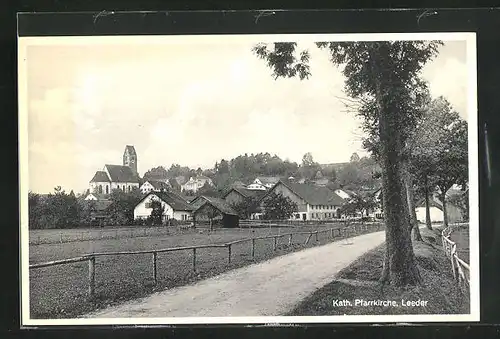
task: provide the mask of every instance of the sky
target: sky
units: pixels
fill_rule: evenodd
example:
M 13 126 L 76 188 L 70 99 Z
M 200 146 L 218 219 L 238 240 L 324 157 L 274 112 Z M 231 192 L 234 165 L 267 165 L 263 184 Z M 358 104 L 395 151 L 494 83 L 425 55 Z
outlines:
M 134 145 L 138 155 L 138 169 L 140 176 L 150 168 L 162 165 L 167 168 L 176 163 L 194 168 L 212 168 L 219 159 L 230 159 L 244 153 L 268 152 L 298 163 L 306 152 L 311 152 L 316 162 L 323 163 L 347 162 L 354 151 L 362 156 L 360 122 L 352 112 L 347 112 L 339 99 L 343 94 L 344 77 L 329 61 L 327 53 L 311 45 L 299 45 L 299 49 L 308 48 L 311 55 L 310 63 L 312 76 L 307 80 L 273 78 L 265 63 L 251 52 L 253 43 L 220 41 L 198 44 L 167 43 L 142 45 L 127 44 L 29 45 L 26 51 L 26 73 L 28 132 L 29 189 L 39 193 L 49 193 L 58 184 L 68 191 L 83 192 L 96 171 L 102 169 L 105 164 L 121 164 L 125 145 Z M 462 117 L 466 119 L 466 95 L 467 87 L 466 42 L 452 41 L 441 47 L 439 56 L 425 66 L 422 75 L 430 84 L 432 96 L 444 95 Z

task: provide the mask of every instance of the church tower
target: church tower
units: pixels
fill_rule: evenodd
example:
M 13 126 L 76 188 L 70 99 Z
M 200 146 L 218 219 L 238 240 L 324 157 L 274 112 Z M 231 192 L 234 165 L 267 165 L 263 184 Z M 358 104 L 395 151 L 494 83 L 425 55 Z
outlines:
M 134 174 L 138 175 L 137 168 L 137 155 L 134 146 L 128 145 L 127 145 L 124 152 L 123 157 L 123 166 L 126 166 L 131 168 L 134 173 Z

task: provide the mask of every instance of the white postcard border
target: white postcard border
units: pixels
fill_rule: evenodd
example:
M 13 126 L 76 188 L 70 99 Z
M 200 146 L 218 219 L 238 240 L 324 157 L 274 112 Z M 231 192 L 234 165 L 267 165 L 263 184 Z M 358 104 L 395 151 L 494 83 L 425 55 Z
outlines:
M 172 325 L 195 324 L 265 324 L 270 325 L 312 323 L 411 323 L 434 322 L 475 322 L 480 320 L 479 299 L 479 205 L 477 114 L 477 89 L 476 34 L 468 32 L 458 33 L 424 33 L 310 34 L 244 35 L 179 35 L 157 36 L 107 36 L 37 37 L 18 37 L 19 123 L 19 171 L 20 179 L 19 186 L 20 212 L 21 298 L 21 326 L 32 326 L 105 325 Z M 29 264 L 28 193 L 29 189 L 28 144 L 27 58 L 27 47 L 37 45 L 128 44 L 158 44 L 167 43 L 171 44 L 240 43 L 244 41 L 261 42 L 295 41 L 309 43 L 320 41 L 381 41 L 384 40 L 424 40 L 467 41 L 468 90 L 467 94 L 468 120 L 470 227 L 470 314 L 462 315 L 367 315 L 321 316 L 211 317 L 128 318 L 104 318 L 92 319 L 86 318 L 64 319 L 30 319 L 29 282 Z

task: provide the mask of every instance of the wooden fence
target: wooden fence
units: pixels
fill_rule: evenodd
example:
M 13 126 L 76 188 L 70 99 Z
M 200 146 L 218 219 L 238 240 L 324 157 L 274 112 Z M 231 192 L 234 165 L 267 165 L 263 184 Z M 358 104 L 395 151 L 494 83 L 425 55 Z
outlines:
M 457 250 L 457 244 L 450 239 L 451 233 L 459 227 L 466 224 L 451 224 L 442 231 L 442 245 L 449 259 L 450 259 L 453 275 L 455 279 L 462 291 L 467 292 L 469 288 L 470 284 L 470 269 L 469 265 L 464 261 L 458 257 Z
M 383 229 L 383 224 L 378 224 L 374 225 L 362 224 L 355 224 L 348 227 L 340 227 L 314 231 L 293 232 L 280 234 L 241 239 L 221 244 L 214 244 L 169 248 L 153 250 L 108 252 L 94 253 L 78 257 L 29 265 L 29 270 L 59 265 L 88 261 L 88 295 L 91 299 L 95 294 L 95 276 L 96 272 L 95 268 L 96 262 L 96 258 L 106 256 L 151 254 L 152 258 L 152 276 L 155 286 L 157 283 L 157 257 L 158 253 L 172 252 L 177 251 L 192 251 L 193 255 L 192 266 L 193 271 L 197 271 L 196 264 L 197 249 L 215 248 L 227 248 L 228 258 L 226 263 L 231 264 L 233 245 L 249 242 L 252 260 L 255 258 L 255 247 L 256 241 L 267 239 L 273 239 L 273 252 L 277 250 L 278 239 L 283 238 L 288 239 L 286 247 L 293 245 L 293 235 L 306 234 L 307 237 L 303 245 L 306 246 L 314 235 L 315 242 L 318 242 L 318 235 L 322 234 L 326 234 L 329 239 L 341 238 L 345 238 L 363 233 L 375 232 Z
M 353 223 L 357 223 L 368 224 L 366 225 L 381 223 L 376 221 L 363 221 L 356 219 L 342 219 L 320 220 L 269 220 L 249 219 L 239 220 L 239 228 L 254 228 L 277 227 L 286 227 L 309 226 L 313 226 L 322 225 L 326 226 L 334 224 L 341 224 L 347 226 Z

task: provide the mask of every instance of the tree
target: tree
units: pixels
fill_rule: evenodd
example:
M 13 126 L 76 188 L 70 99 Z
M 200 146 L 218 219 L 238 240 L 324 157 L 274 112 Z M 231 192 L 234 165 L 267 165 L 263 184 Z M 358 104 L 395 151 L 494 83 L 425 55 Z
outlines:
M 43 211 L 43 203 L 42 199 L 40 195 L 29 190 L 28 197 L 28 209 L 29 221 L 28 225 L 30 229 L 35 229 L 40 228 L 39 220 L 42 215 Z
M 363 128 L 370 136 L 378 138 L 377 148 L 382 170 L 382 192 L 384 204 L 384 213 L 386 224 L 386 250 L 381 278 L 381 282 L 389 281 L 393 285 L 417 284 L 422 281 L 417 267 L 411 242 L 408 212 L 404 204 L 404 190 L 401 178 L 400 159 L 403 145 L 418 117 L 414 109 L 414 103 L 420 94 L 419 89 L 424 87 L 419 77 L 420 72 L 425 63 L 437 54 L 437 48 L 442 43 L 435 41 L 378 41 L 376 42 L 319 42 L 316 46 L 328 50 L 332 63 L 342 67 L 342 72 L 345 77 L 345 90 L 347 95 L 359 103 L 358 113 L 363 119 Z M 259 44 L 253 49 L 257 56 L 267 61 L 268 66 L 272 68 L 274 77 L 293 77 L 298 75 L 303 80 L 310 76 L 308 51 L 301 51 L 299 58 L 295 54 L 296 43 L 275 43 L 273 49 L 269 50 L 266 44 Z
M 315 164 L 313 158 L 312 153 L 308 152 L 306 153 L 305 153 L 302 159 L 302 166 L 311 166 Z
M 134 209 L 135 207 L 143 197 L 141 193 L 138 189 L 135 189 L 130 192 L 124 192 L 119 189 L 113 189 L 110 195 L 111 205 L 108 207 L 110 222 L 115 225 L 120 225 L 132 223 L 134 219 Z
M 218 190 L 207 182 L 205 182 L 205 184 L 198 190 L 198 194 L 200 195 L 204 195 L 208 196 L 217 197 L 219 194 Z
M 152 200 L 151 203 L 151 207 L 152 209 L 150 217 L 153 225 L 160 225 L 162 224 L 164 211 L 165 209 L 161 202 L 157 200 Z
M 469 198 L 468 189 L 458 194 L 455 194 L 448 198 L 449 202 L 453 204 L 459 208 L 462 214 L 463 218 L 463 220 L 468 221 L 469 219 Z
M 257 212 L 258 208 L 258 204 L 259 202 L 257 198 L 247 197 L 248 198 L 244 198 L 241 202 L 232 204 L 231 206 L 238 214 L 242 219 L 249 219 L 252 214 Z
M 377 206 L 377 205 L 373 197 L 368 196 L 364 197 L 360 195 L 355 195 L 341 206 L 340 213 L 351 216 L 355 216 L 358 212 L 362 216 L 368 216 L 370 211 L 374 210 Z
M 360 160 L 360 158 L 358 154 L 357 153 L 353 153 L 350 158 L 350 162 L 359 162 Z
M 278 194 L 271 192 L 265 199 L 263 204 L 264 214 L 264 219 L 271 220 L 278 220 L 289 219 L 294 213 L 298 211 L 297 204 L 287 197 L 280 193 Z
M 158 167 L 153 168 L 145 172 L 144 176 L 144 180 L 164 180 L 168 178 L 168 173 L 166 169 L 162 166 L 158 166 Z
M 423 188 L 426 201 L 426 223 L 430 225 L 429 208 L 429 196 L 437 186 L 440 199 L 443 204 L 443 222 L 446 228 L 448 222 L 446 204 L 448 190 L 455 184 L 466 185 L 468 173 L 468 142 L 467 137 L 468 129 L 467 124 L 443 97 L 439 97 L 431 102 L 425 115 L 412 140 L 415 144 L 413 157 L 414 169 Z
M 229 165 L 227 161 L 223 159 L 222 159 L 218 166 L 217 172 L 221 174 L 225 174 L 229 173 Z
M 213 231 L 213 220 L 221 215 L 219 211 L 211 205 L 210 204 L 206 204 L 205 208 L 204 206 L 204 211 L 206 214 L 209 220 L 209 227 L 210 231 Z

